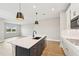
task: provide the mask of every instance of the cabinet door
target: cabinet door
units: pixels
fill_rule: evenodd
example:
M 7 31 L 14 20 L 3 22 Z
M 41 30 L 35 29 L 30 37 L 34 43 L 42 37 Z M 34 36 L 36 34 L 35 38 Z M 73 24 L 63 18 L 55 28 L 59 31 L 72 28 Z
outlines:
M 72 19 L 77 16 L 79 15 L 79 3 L 71 3 L 71 19 Z
M 70 56 L 79 56 L 79 52 L 78 54 L 79 50 L 78 48 L 77 50 L 77 47 L 73 45 L 70 41 L 66 40 L 63 40 L 63 47 L 65 55 Z
M 63 48 L 65 55 L 69 55 L 69 52 L 65 41 L 63 40 L 62 42 Z
M 30 56 L 37 56 L 37 49 L 36 48 L 32 48 L 30 52 Z
M 42 53 L 42 42 L 41 40 L 38 44 L 37 52 L 37 56 L 40 56 Z
M 40 41 L 30 49 L 30 55 L 35 56 L 40 56 L 42 53 L 45 47 L 45 40 L 43 39 Z
M 70 23 L 71 19 L 71 9 L 69 7 L 68 10 L 66 12 L 66 19 L 67 29 L 70 29 L 71 27 L 71 21 Z
M 71 50 L 74 50 L 70 47 L 72 46 L 70 42 L 68 40 L 64 39 L 63 42 L 63 47 L 65 55 L 69 56 L 72 55 L 73 51 Z
M 32 47 L 31 46 L 30 52 L 30 56 L 37 56 L 37 52 L 38 54 L 37 50 L 38 46 L 37 44 L 35 45 Z
M 40 56 L 42 53 L 45 47 L 45 41 L 46 37 L 45 37 L 37 43 L 32 47 L 31 47 L 30 51 L 30 55 L 35 56 Z
M 76 17 L 77 14 L 75 13 L 77 13 L 76 10 L 71 10 L 71 20 L 75 17 Z
M 30 54 L 29 53 L 29 49 L 24 48 L 19 46 L 16 46 L 15 50 L 16 48 L 15 54 L 16 52 L 16 56 L 29 56 Z
M 38 43 L 40 43 L 39 48 L 41 49 L 38 49 L 39 53 L 39 55 L 41 55 L 45 47 L 45 39 L 43 39 Z

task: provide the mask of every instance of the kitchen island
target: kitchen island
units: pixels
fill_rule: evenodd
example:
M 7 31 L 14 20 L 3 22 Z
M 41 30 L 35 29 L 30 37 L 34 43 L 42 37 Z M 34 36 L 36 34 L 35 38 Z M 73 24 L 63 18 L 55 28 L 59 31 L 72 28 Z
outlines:
M 40 56 L 42 53 L 45 47 L 45 42 L 46 36 L 44 36 L 39 39 L 35 39 L 31 37 L 17 37 L 17 38 L 10 41 L 8 42 L 13 45 L 14 51 L 15 52 L 14 55 L 17 56 Z

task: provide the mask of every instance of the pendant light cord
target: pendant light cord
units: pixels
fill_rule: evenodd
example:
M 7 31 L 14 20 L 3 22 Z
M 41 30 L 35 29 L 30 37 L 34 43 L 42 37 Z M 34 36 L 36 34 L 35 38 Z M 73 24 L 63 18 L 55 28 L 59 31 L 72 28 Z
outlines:
M 21 12 L 21 3 L 19 3 L 19 12 Z
M 36 9 L 35 12 L 36 19 L 37 21 L 37 17 L 38 13 Z

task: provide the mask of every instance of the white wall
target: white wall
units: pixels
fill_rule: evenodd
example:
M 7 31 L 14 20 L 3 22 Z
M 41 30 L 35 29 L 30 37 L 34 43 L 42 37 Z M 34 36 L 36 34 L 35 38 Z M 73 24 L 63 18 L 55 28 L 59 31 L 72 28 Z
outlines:
M 20 36 L 21 32 L 21 26 L 18 24 L 6 23 L 5 19 L 0 17 L 0 42 L 5 41 L 3 40 L 10 37 L 19 36 Z M 9 24 L 9 26 L 13 26 L 17 27 L 16 28 L 16 33 L 6 33 L 6 26 L 8 26 L 7 24 Z
M 4 25 L 4 37 L 5 39 L 8 38 L 12 37 L 21 36 L 21 25 L 18 24 L 6 23 Z M 16 32 L 11 32 L 7 33 L 6 30 L 7 27 L 12 28 L 16 28 Z
M 21 29 L 20 31 L 21 28 L 19 24 L 15 24 L 5 23 L 5 19 L 1 18 L 0 19 L 0 42 L 5 41 L 3 40 L 10 37 L 19 36 L 21 32 L 20 33 Z M 16 33 L 6 33 L 6 26 L 12 26 L 12 25 L 16 26 Z M 10 25 L 7 25 L 8 24 Z
M 25 24 L 21 26 L 21 35 L 24 36 L 32 36 L 33 30 L 33 24 Z
M 1 19 L 0 17 L 0 41 L 1 43 L 4 39 L 4 19 Z
M 66 17 L 66 13 L 64 11 L 60 13 L 60 41 L 61 41 L 60 45 L 62 48 L 62 32 L 67 29 L 67 22 Z
M 67 25 L 66 14 L 65 12 L 61 12 L 60 15 L 60 35 L 62 32 L 63 31 L 67 29 Z
M 21 27 L 22 31 L 22 35 L 25 36 L 32 35 L 33 30 L 36 30 L 39 36 L 40 35 L 47 35 L 48 40 L 59 40 L 60 38 L 60 22 L 59 18 L 47 18 L 49 19 L 41 20 L 39 21 L 39 25 L 30 24 L 26 25 L 22 25 L 22 29 Z

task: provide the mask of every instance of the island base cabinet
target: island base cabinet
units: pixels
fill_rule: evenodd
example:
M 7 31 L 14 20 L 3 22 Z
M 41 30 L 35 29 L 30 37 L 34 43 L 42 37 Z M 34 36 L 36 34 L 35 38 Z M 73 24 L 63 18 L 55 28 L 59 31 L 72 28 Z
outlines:
M 41 56 L 42 53 L 45 47 L 45 38 L 41 40 L 29 49 L 17 46 L 16 46 L 15 50 L 16 48 L 16 54 L 14 55 L 19 56 Z
M 29 49 L 24 48 L 22 47 L 16 46 L 16 48 L 15 55 L 18 56 L 29 56 L 30 54 L 29 53 Z
M 30 55 L 33 56 L 40 56 L 42 53 L 45 47 L 45 40 L 42 40 L 39 42 L 30 49 Z

